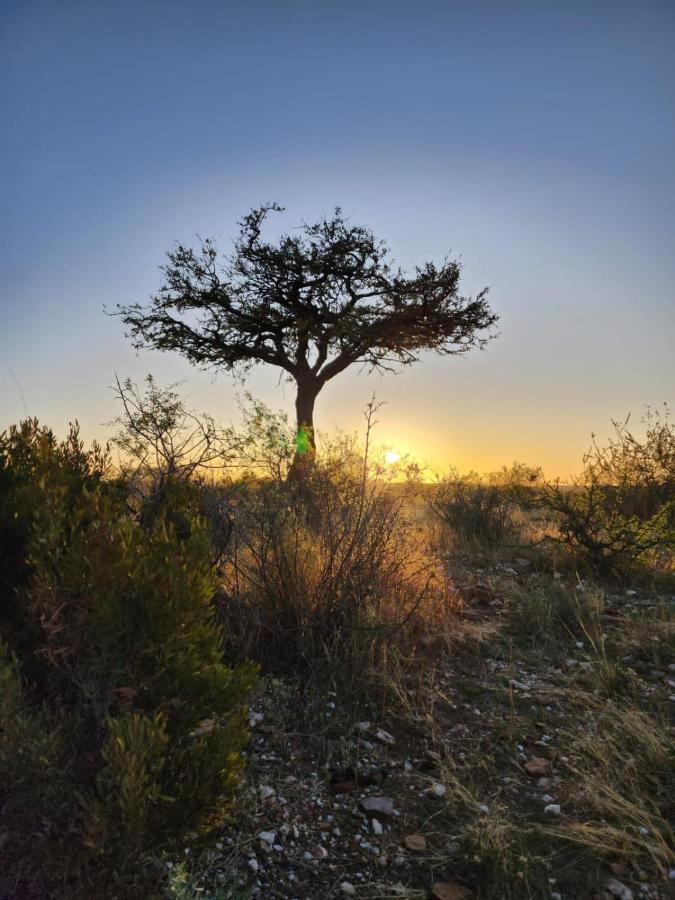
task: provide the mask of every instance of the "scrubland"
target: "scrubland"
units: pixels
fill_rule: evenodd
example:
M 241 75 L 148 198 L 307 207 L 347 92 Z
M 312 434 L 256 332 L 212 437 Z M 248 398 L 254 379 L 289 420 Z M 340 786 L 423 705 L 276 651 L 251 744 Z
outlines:
M 283 418 L 250 401 L 238 432 L 188 413 L 176 393 L 149 382 L 146 391 L 118 384 L 123 409 L 112 448 L 84 448 L 75 427 L 64 442 L 32 420 L 10 429 L 0 437 L 1 633 L 0 756 L 0 897 L 237 898 L 666 898 L 673 888 L 673 748 L 670 715 L 675 697 L 673 600 L 675 596 L 675 431 L 667 415 L 649 414 L 643 438 L 618 425 L 613 440 L 583 458 L 577 484 L 546 483 L 537 469 L 518 464 L 491 475 L 449 473 L 431 482 L 408 460 L 386 467 L 371 448 L 374 406 L 367 413 L 365 440 L 325 437 L 301 480 L 286 478 L 297 445 Z

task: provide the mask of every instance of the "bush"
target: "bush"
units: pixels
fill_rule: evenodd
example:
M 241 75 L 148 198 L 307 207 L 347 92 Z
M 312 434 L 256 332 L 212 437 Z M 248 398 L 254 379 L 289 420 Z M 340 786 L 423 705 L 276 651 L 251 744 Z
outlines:
M 614 423 L 615 435 L 603 448 L 594 441 L 591 449 L 584 458 L 583 473 L 570 487 L 557 482 L 545 484 L 534 502 L 558 516 L 558 541 L 567 545 L 602 574 L 617 574 L 629 572 L 646 560 L 662 564 L 671 562 L 675 543 L 675 428 L 666 411 L 662 414 L 651 411 L 647 414 L 645 438 L 640 442 L 627 428 L 627 422 L 621 425 Z
M 518 510 L 522 495 L 530 491 L 540 478 L 540 470 L 516 463 L 509 469 L 505 467 L 499 472 L 483 475 L 473 472 L 461 476 L 453 469 L 439 481 L 427 499 L 430 508 L 462 540 L 471 544 L 489 545 L 512 542 L 517 539 L 519 532 Z
M 16 571 L 3 581 L 0 635 L 4 642 L 0 672 L 4 690 L 0 707 L 0 802 L 5 825 L 3 875 L 7 884 L 63 896 L 142 896 L 158 883 L 153 863 L 162 851 L 176 846 L 190 833 L 201 834 L 220 821 L 232 801 L 246 736 L 244 703 L 255 676 L 250 666 L 226 667 L 222 661 L 223 634 L 214 621 L 211 600 L 215 590 L 208 533 L 199 520 L 190 518 L 189 534 L 179 538 L 174 527 L 161 516 L 145 528 L 129 515 L 115 487 L 105 480 L 104 453 L 84 451 L 74 428 L 68 440 L 59 444 L 51 433 L 31 422 L 0 436 L 0 475 L 3 480 L 1 531 L 11 536 Z
M 374 669 L 381 678 L 405 634 L 406 653 L 414 653 L 415 644 L 434 615 L 443 626 L 454 599 L 447 590 L 436 558 L 428 547 L 426 530 L 410 520 L 406 512 L 414 488 L 403 483 L 394 483 L 349 439 L 324 445 L 302 484 L 278 477 L 254 480 L 239 496 L 232 542 L 223 564 L 224 583 L 219 606 L 234 657 L 245 654 L 262 661 L 268 673 L 300 676 L 306 684 L 310 676 L 323 673 L 337 684 L 353 689 L 366 686 Z

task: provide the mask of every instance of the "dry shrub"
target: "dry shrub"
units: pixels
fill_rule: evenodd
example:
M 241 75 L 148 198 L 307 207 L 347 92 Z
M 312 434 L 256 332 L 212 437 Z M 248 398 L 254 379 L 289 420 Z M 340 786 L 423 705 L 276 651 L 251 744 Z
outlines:
M 414 489 L 410 484 L 396 483 L 347 440 L 335 441 L 322 452 L 305 484 L 276 480 L 256 480 L 240 501 L 232 545 L 223 569 L 223 589 L 219 605 L 233 655 L 259 659 L 268 673 L 313 675 L 330 666 L 332 680 L 358 682 L 396 652 L 410 656 L 431 631 L 446 627 L 448 613 L 457 603 L 430 548 L 426 526 L 412 522 L 406 511 Z
M 436 483 L 434 490 L 427 495 L 427 503 L 436 515 L 454 532 L 458 539 L 466 544 L 484 546 L 516 542 L 520 535 L 523 523 L 520 507 L 523 499 L 540 479 L 541 471 L 515 462 L 510 468 L 505 467 L 500 471 L 487 474 L 469 473 L 463 476 L 453 469 Z

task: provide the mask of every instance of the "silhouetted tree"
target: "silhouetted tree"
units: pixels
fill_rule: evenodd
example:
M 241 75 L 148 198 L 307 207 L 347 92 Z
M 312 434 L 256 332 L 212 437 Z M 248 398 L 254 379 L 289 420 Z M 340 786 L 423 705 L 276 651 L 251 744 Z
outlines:
M 311 459 L 315 448 L 313 418 L 315 399 L 326 383 L 353 364 L 361 363 L 372 369 L 389 369 L 418 361 L 421 351 L 431 350 L 444 355 L 460 354 L 487 343 L 490 328 L 498 319 L 487 302 L 487 289 L 470 299 L 459 294 L 460 266 L 447 258 L 439 267 L 429 261 L 409 274 L 390 265 L 388 247 L 367 228 L 350 224 L 340 210 L 314 224 L 303 223 L 297 232 L 269 243 L 262 238 L 262 227 L 269 212 L 284 209 L 273 203 L 252 210 L 242 221 L 232 254 L 219 267 L 217 249 L 211 240 L 203 241 L 198 251 L 179 245 L 168 254 L 168 264 L 163 267 L 164 282 L 147 307 L 137 304 L 118 308 L 135 346 L 178 351 L 196 366 L 234 371 L 262 362 L 281 368 L 296 384 L 297 447 L 295 472 L 302 471 L 301 459 Z

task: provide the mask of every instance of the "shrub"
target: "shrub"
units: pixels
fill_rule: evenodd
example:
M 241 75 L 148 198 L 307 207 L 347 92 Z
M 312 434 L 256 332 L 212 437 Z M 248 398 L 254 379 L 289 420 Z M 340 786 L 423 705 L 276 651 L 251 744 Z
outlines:
M 213 617 L 211 599 L 215 590 L 208 533 L 198 519 L 189 519 L 189 534 L 179 538 L 174 527 L 161 517 L 145 527 L 128 515 L 118 493 L 106 483 L 98 454 L 86 455 L 74 433 L 62 444 L 34 422 L 0 436 L 0 471 L 9 490 L 3 494 L 2 529 L 13 534 L 18 559 L 26 559 L 20 584 L 4 586 L 13 596 L 12 613 L 0 610 L 0 634 L 6 643 L 0 676 L 6 688 L 0 710 L 0 800 L 6 825 L 4 877 L 64 896 L 140 896 L 158 879 L 152 861 L 192 833 L 203 833 L 222 818 L 232 800 L 246 737 L 244 703 L 255 676 L 250 666 L 228 668 L 222 661 L 223 636 Z
M 431 616 L 442 622 L 455 599 L 447 590 L 437 561 L 427 544 L 427 531 L 405 514 L 414 488 L 404 483 L 393 483 L 379 465 L 370 462 L 366 450 L 345 438 L 323 446 L 303 484 L 278 478 L 257 479 L 239 498 L 233 539 L 223 565 L 224 583 L 219 605 L 233 655 L 247 654 L 261 661 L 268 673 L 300 675 L 306 684 L 309 676 L 323 672 L 336 683 L 353 688 L 366 685 L 374 668 L 382 676 L 404 634 L 408 639 L 405 652 L 412 653 Z
M 516 463 L 510 469 L 505 467 L 499 472 L 483 475 L 473 472 L 463 476 L 453 469 L 435 485 L 435 489 L 427 496 L 427 503 L 436 515 L 455 532 L 460 539 L 469 543 L 488 545 L 515 541 L 519 533 L 518 509 L 523 495 L 530 491 L 540 478 L 540 470 Z
M 675 544 L 675 428 L 666 411 L 662 414 L 650 411 L 646 418 L 646 433 L 642 442 L 628 430 L 627 425 L 614 423 L 615 435 L 603 448 L 595 442 L 584 460 L 583 472 L 570 487 L 557 482 L 545 484 L 534 502 L 558 515 L 558 541 L 567 545 L 603 574 L 627 573 L 646 560 L 663 563 L 671 560 Z

